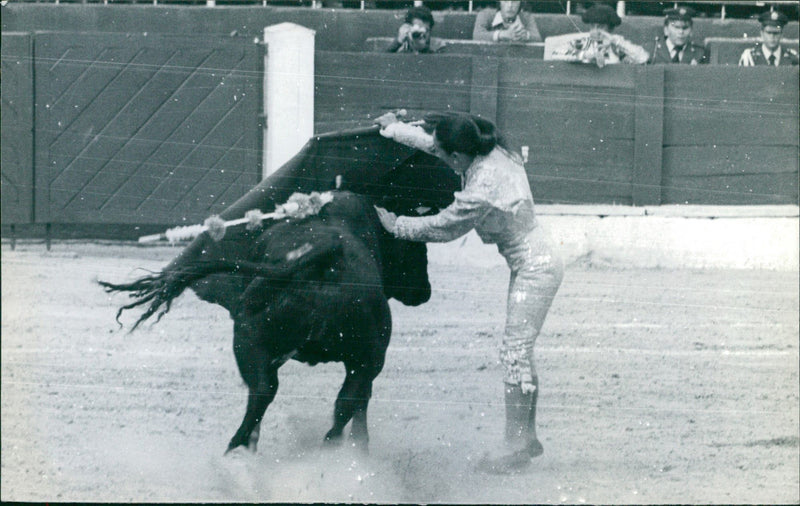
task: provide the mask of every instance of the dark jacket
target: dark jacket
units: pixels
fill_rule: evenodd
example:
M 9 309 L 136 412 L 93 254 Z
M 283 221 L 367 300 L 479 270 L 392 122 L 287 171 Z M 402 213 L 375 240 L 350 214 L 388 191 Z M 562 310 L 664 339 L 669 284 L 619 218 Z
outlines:
M 769 63 L 762 50 L 761 44 L 757 43 L 752 47 L 745 49 L 740 58 L 739 63 L 740 66 L 767 66 Z M 798 65 L 799 61 L 798 54 L 796 50 L 782 46 L 779 46 L 780 58 L 778 61 L 778 66 L 787 66 Z
M 708 64 L 708 53 L 704 47 L 691 42 L 687 42 L 680 59 L 680 64 Z M 648 63 L 653 64 L 668 64 L 672 63 L 672 57 L 666 43 L 666 37 L 660 36 L 656 38 L 649 51 L 650 57 Z

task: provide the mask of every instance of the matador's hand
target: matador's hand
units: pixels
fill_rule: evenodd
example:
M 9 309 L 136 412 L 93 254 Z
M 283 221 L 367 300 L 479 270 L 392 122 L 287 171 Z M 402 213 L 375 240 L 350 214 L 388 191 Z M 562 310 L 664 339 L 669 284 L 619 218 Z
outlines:
M 394 233 L 396 220 L 397 220 L 397 215 L 381 207 L 375 206 L 376 211 L 378 215 L 380 221 L 384 228 L 391 233 Z
M 401 109 L 396 111 L 391 111 L 384 114 L 375 119 L 374 122 L 380 125 L 381 129 L 385 129 L 389 125 L 398 122 L 400 117 L 405 117 L 407 113 L 405 109 Z

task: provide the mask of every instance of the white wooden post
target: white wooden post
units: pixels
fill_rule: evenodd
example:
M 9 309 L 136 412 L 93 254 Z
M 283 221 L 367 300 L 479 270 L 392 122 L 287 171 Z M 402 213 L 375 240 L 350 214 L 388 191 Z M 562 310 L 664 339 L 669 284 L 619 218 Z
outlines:
M 616 5 L 616 11 L 618 16 L 622 18 L 626 17 L 626 2 L 624 1 L 618 1 Z
M 263 152 L 263 177 L 267 177 L 297 153 L 313 134 L 314 124 L 314 65 L 315 31 L 292 23 L 282 23 L 264 28 L 264 43 L 266 44 L 264 86 L 264 113 L 266 117 L 266 129 L 264 133 Z

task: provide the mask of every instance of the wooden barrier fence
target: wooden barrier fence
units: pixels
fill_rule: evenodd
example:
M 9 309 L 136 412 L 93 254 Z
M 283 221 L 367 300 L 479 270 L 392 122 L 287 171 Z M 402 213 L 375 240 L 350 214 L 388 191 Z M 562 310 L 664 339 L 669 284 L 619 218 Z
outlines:
M 539 203 L 613 203 L 626 205 L 691 204 L 798 204 L 798 72 L 792 68 L 761 68 L 666 66 L 589 66 L 533 59 L 462 55 L 406 55 L 318 50 L 315 55 L 315 133 L 365 126 L 384 111 L 404 107 L 417 117 L 428 111 L 445 109 L 475 113 L 494 120 L 514 147 L 528 146 L 528 170 L 535 197 Z M 55 33 L 3 33 L 2 49 L 2 206 L 3 223 L 131 223 L 172 224 L 198 220 L 237 198 L 257 181 L 261 156 L 259 109 L 263 63 L 251 38 Z
M 796 204 L 798 200 L 798 72 L 792 68 L 762 68 L 667 66 L 608 66 L 602 69 L 585 65 L 525 59 L 459 55 L 407 55 L 316 52 L 316 130 L 320 131 L 354 127 L 390 109 L 404 107 L 419 117 L 428 110 L 446 109 L 475 113 L 494 120 L 513 146 L 530 148 L 528 167 L 535 197 L 542 203 L 614 203 L 626 205 L 691 204 Z

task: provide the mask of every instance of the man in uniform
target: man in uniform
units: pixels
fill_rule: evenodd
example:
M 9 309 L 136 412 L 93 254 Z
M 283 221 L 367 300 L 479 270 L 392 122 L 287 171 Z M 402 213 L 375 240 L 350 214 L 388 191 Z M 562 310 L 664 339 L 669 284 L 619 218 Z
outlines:
M 650 52 L 649 64 L 661 63 L 690 64 L 694 65 L 708 63 L 708 56 L 704 47 L 691 42 L 694 11 L 687 6 L 665 10 L 664 36 L 656 38 L 653 48 Z
M 739 66 L 759 66 L 763 65 L 780 66 L 798 65 L 798 51 L 781 46 L 781 40 L 784 26 L 788 23 L 788 19 L 783 13 L 776 11 L 769 11 L 760 15 L 759 20 L 761 24 L 761 42 L 743 51 L 739 61 Z

